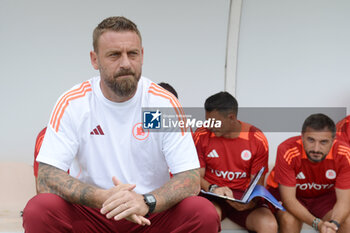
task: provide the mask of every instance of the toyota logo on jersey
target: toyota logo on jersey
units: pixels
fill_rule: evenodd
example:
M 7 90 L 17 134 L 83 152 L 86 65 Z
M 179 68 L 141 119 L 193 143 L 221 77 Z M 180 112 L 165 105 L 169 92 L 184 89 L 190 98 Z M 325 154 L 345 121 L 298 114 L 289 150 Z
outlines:
M 296 188 L 299 188 L 301 190 L 308 190 L 306 189 L 310 190 L 314 189 L 317 190 L 326 189 L 330 189 L 335 185 L 333 184 L 317 184 L 313 182 L 314 183 L 308 183 L 296 184 Z

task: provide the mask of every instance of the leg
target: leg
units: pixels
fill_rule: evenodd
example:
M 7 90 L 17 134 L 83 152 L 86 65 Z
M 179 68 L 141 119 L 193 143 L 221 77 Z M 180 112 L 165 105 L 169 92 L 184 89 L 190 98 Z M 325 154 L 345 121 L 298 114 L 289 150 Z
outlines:
M 295 216 L 291 214 L 287 211 L 278 211 L 277 213 L 277 217 L 280 229 L 279 230 L 280 233 L 300 233 L 302 226 L 302 222 L 298 220 Z
M 220 205 L 215 202 L 212 202 L 212 203 L 214 206 L 216 210 L 220 220 L 224 220 L 222 218 L 222 210 L 220 206 Z
M 220 220 L 215 208 L 211 202 L 203 197 L 193 196 L 185 199 L 170 209 L 160 213 L 156 214 L 150 216 L 151 226 L 149 226 L 149 232 L 156 233 L 162 233 L 166 232 L 177 233 L 200 233 L 205 232 L 212 233 L 220 231 Z
M 46 194 L 39 194 L 30 200 L 27 204 L 23 212 L 23 225 L 25 232 L 29 233 L 34 232 L 34 233 L 49 232 L 55 233 L 68 232 L 113 232 L 113 229 L 115 222 L 109 220 L 100 214 L 98 210 L 83 206 L 69 203 L 60 197 L 54 194 L 44 193 Z
M 104 215 L 100 214 L 99 210 L 79 205 L 69 203 L 60 197 L 54 194 L 39 194 L 30 200 L 24 210 L 23 215 L 23 226 L 26 233 L 44 233 L 48 232 L 57 233 L 74 232 L 76 233 L 81 232 L 85 233 L 96 232 L 144 232 L 161 233 L 165 232 L 182 233 L 186 233 L 191 232 L 195 233 L 208 232 L 218 232 L 220 228 L 220 220 L 214 206 L 207 199 L 200 197 L 190 197 L 185 199 L 169 210 L 156 214 L 150 215 L 151 226 L 141 226 L 125 220 L 116 221 L 107 219 Z
M 276 219 L 269 208 L 261 207 L 252 211 L 248 216 L 246 220 L 246 228 L 249 230 L 254 231 L 258 233 L 277 233 L 278 229 L 278 227 Z

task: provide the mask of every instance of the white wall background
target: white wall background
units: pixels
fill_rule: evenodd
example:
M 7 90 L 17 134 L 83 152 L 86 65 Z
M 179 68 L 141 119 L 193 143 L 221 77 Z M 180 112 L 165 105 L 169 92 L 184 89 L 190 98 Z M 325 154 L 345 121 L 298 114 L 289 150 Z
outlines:
M 290 0 L 286 1 L 274 0 L 249 0 L 243 2 L 238 55 L 237 84 L 237 97 L 242 106 L 260 106 L 283 107 L 287 106 L 302 107 L 327 107 L 331 106 L 350 107 L 350 13 L 350 1 L 344 0 L 336 0 L 332 1 L 326 0 Z
M 157 82 L 164 81 L 171 83 L 177 90 L 184 106 L 202 106 L 207 96 L 224 89 L 225 53 L 229 0 L 144 0 L 85 1 L 5 0 L 0 0 L 0 51 L 1 83 L 0 87 L 1 125 L 2 132 L 0 137 L 1 147 L 0 161 L 17 161 L 32 162 L 35 138 L 40 129 L 46 125 L 52 108 L 59 95 L 72 86 L 97 74 L 90 65 L 89 56 L 92 29 L 104 18 L 113 15 L 124 15 L 137 23 L 142 33 L 145 50 L 145 62 L 142 74 Z M 236 96 L 242 107 L 350 107 L 350 47 L 349 43 L 350 39 L 350 2 L 346 0 L 243 0 L 238 52 Z M 294 133 L 267 133 L 271 148 L 270 155 L 274 156 L 276 147 L 280 142 Z
M 246 107 L 347 107 L 349 115 L 350 102 L 350 0 L 283 0 L 243 0 L 238 53 L 236 96 L 241 106 Z M 270 161 L 274 159 L 277 145 L 285 139 L 299 133 L 266 133 L 270 146 Z
M 201 106 L 208 95 L 224 89 L 224 72 L 226 39 L 229 4 L 229 0 L 179 0 L 175 1 L 167 0 L 130 0 L 126 1 L 118 0 L 103 1 L 81 0 L 74 1 L 18 0 L 0 0 L 0 49 L 1 83 L 0 87 L 1 127 L 2 132 L 0 136 L 1 148 L 0 161 L 23 161 L 32 164 L 35 138 L 37 134 L 47 123 L 54 104 L 59 96 L 74 85 L 97 74 L 90 65 L 89 53 L 92 48 L 92 31 L 99 22 L 106 17 L 114 15 L 122 15 L 128 17 L 138 25 L 143 37 L 145 51 L 143 75 L 157 82 L 163 81 L 171 83 L 176 89 L 184 106 Z

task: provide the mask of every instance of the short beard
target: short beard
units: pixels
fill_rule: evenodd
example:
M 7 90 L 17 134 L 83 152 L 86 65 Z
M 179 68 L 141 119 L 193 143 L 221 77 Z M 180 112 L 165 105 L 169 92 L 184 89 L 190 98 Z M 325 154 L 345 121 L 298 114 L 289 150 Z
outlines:
M 107 86 L 118 96 L 123 97 L 128 97 L 135 93 L 135 92 L 137 88 L 137 81 L 129 79 L 127 79 L 123 80 L 114 82 L 106 81 Z
M 321 159 L 317 160 L 313 159 L 309 154 L 307 151 L 306 154 L 309 160 L 311 160 L 313 162 L 320 162 L 324 160 L 326 156 L 327 155 L 325 155 L 322 153 L 321 152 L 319 153 L 323 155 L 323 157 Z
M 118 96 L 123 97 L 129 97 L 133 95 L 136 91 L 138 83 L 140 76 L 136 78 L 135 74 L 130 71 L 121 71 L 114 75 L 112 79 L 105 79 L 105 82 L 108 87 Z M 121 80 L 119 80 L 119 76 L 123 76 L 124 75 L 130 75 L 133 77 L 131 78 L 124 78 Z

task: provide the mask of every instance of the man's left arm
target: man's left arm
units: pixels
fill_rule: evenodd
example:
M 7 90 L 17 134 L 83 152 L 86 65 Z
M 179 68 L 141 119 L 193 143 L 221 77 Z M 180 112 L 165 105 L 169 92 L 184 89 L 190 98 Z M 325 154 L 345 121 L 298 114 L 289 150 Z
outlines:
M 191 196 L 196 196 L 200 191 L 200 180 L 199 169 L 195 169 L 187 171 L 176 174 L 163 186 L 155 191 L 151 192 L 155 197 L 157 201 L 157 204 L 154 212 L 160 212 L 166 210 L 170 208 L 174 205 L 181 201 L 185 198 Z
M 328 221 L 333 220 L 337 222 L 341 225 L 344 221 L 350 214 L 350 209 L 348 208 L 350 205 L 350 184 L 349 180 L 350 176 L 350 165 L 348 159 L 347 159 L 350 154 L 350 149 L 347 145 L 340 141 L 336 142 L 336 148 L 343 153 L 346 152 L 346 154 L 338 154 L 337 158 L 338 164 L 337 163 L 338 168 L 338 172 L 335 185 L 336 201 L 331 213 L 330 219 L 323 219 Z M 324 225 L 331 228 L 335 229 L 336 224 L 332 223 L 326 221 Z
M 328 221 L 333 220 L 337 222 L 341 225 L 346 218 L 350 213 L 350 209 L 348 208 L 350 205 L 350 189 L 337 189 L 336 187 L 336 196 L 337 200 L 333 208 L 332 213 L 330 219 L 323 219 Z M 333 227 L 337 226 L 333 223 L 327 222 L 326 221 L 324 225 L 334 225 L 329 227 L 335 228 Z

